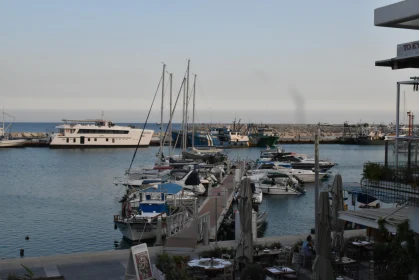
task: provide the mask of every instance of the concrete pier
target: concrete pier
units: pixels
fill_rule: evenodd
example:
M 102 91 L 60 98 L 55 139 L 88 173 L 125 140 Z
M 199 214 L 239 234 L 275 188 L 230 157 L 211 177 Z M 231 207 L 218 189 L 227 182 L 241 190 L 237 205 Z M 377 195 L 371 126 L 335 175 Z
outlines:
M 44 276 L 64 276 L 66 280 L 93 280 L 97 279 L 105 280 L 124 279 L 125 272 L 128 260 L 130 250 L 114 250 L 99 252 L 79 253 L 73 254 L 25 258 L 20 258 L 0 260 L 0 280 L 5 280 L 9 274 L 15 273 L 22 276 L 26 273 L 21 264 L 25 265 L 33 271 L 36 277 Z M 233 240 L 227 241 L 211 242 L 208 246 L 198 245 L 193 252 L 177 252 L 165 251 L 172 255 L 189 255 L 193 258 L 197 258 L 202 252 L 210 250 L 216 247 L 237 248 L 237 243 Z M 308 234 L 301 234 L 299 235 L 294 235 L 258 238 L 255 244 L 261 246 L 268 245 L 279 241 L 284 246 L 292 246 L 296 241 L 305 239 Z M 155 263 L 156 255 L 163 251 L 163 247 L 149 247 L 149 253 L 152 263 Z M 366 234 L 366 230 L 351 230 L 344 233 L 345 238 Z

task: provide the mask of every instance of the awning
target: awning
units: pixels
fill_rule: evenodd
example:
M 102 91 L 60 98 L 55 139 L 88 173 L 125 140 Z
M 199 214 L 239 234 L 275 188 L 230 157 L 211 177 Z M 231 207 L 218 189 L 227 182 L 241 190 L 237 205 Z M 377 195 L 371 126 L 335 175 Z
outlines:
M 378 61 L 375 62 L 375 66 L 391 67 L 393 70 L 409 68 L 419 68 L 419 54 L 415 56 L 398 58 L 398 57 L 390 59 Z
M 397 226 L 403 222 L 408 219 L 408 207 L 401 208 L 387 208 L 369 209 L 355 210 L 339 211 L 339 219 L 351 222 L 369 227 L 379 229 L 378 222 L 378 218 L 385 218 L 385 227 L 391 232 L 397 232 Z
M 419 6 L 417 0 L 405 0 L 389 5 L 375 9 L 374 14 L 374 22 L 375 26 L 410 29 L 419 29 Z

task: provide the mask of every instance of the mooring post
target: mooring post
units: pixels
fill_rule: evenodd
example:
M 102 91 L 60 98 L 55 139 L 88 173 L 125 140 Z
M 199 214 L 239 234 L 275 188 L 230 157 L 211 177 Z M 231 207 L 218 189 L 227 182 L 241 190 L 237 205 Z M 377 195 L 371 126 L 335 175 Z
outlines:
M 204 246 L 208 246 L 209 244 L 209 225 L 208 221 L 203 221 L 203 244 Z
M 387 169 L 388 165 L 388 140 L 386 140 L 385 143 L 385 166 Z
M 160 246 L 162 243 L 162 218 L 160 217 L 158 217 L 157 221 L 157 225 L 156 240 L 155 245 L 156 245 Z

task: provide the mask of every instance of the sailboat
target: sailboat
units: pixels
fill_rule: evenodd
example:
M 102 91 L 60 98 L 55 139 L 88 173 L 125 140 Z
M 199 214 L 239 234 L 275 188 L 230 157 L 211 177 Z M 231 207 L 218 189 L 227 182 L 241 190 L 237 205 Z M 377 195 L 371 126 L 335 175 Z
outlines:
M 25 140 L 23 139 L 12 139 L 4 133 L 10 127 L 11 127 L 13 121 L 16 118 L 4 112 L 4 108 L 3 110 L 3 114 L 2 127 L 0 130 L 0 148 L 7 147 L 20 147 L 24 145 L 25 144 Z M 9 116 L 9 117 L 13 118 L 13 120 L 6 128 L 5 125 L 5 115 Z
M 197 75 L 194 75 L 193 94 L 193 99 L 192 122 L 192 133 L 191 140 L 192 148 L 187 150 L 185 144 L 182 154 L 184 159 L 190 159 L 197 160 L 213 164 L 225 161 L 227 159 L 226 155 L 222 154 L 223 150 L 221 149 L 209 147 L 207 148 L 195 148 L 195 107 L 196 101 L 195 103 L 196 89 L 196 81 Z M 188 65 L 188 76 L 189 74 L 189 63 Z M 187 116 L 187 107 L 185 113 Z M 184 119 L 187 120 L 187 118 Z

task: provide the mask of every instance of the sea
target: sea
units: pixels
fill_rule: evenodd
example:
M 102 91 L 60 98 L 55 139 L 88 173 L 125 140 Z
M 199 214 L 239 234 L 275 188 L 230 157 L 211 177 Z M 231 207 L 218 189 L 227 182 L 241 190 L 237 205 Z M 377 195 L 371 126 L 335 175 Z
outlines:
M 122 237 L 119 231 L 114 229 L 113 215 L 120 213 L 121 205 L 119 201 L 125 192 L 124 188 L 114 184 L 115 177 L 122 177 L 132 160 L 135 148 L 96 149 L 65 149 L 31 148 L 0 148 L 0 258 L 14 258 L 19 257 L 20 248 L 25 250 L 25 257 L 41 256 L 115 249 L 115 242 L 122 244 Z M 299 196 L 264 196 L 260 211 L 267 210 L 269 214 L 268 222 L 263 236 L 273 236 L 309 233 L 314 226 L 314 185 L 306 184 L 306 194 Z M 321 188 L 333 182 L 333 174 L 341 173 L 344 182 L 359 182 L 362 174 L 363 163 L 369 161 L 384 162 L 384 146 L 368 146 L 325 144 L 320 146 L 320 158 L 328 159 L 339 164 L 331 170 L 331 178 L 323 182 Z M 53 132 L 56 123 L 14 123 L 11 132 Z M 155 164 L 158 147 L 139 148 L 132 166 L 143 166 Z M 262 148 L 226 149 L 230 159 L 258 159 Z M 314 144 L 286 144 L 281 146 L 286 150 L 314 156 Z M 145 127 L 157 130 L 159 126 L 155 124 L 150 124 Z

